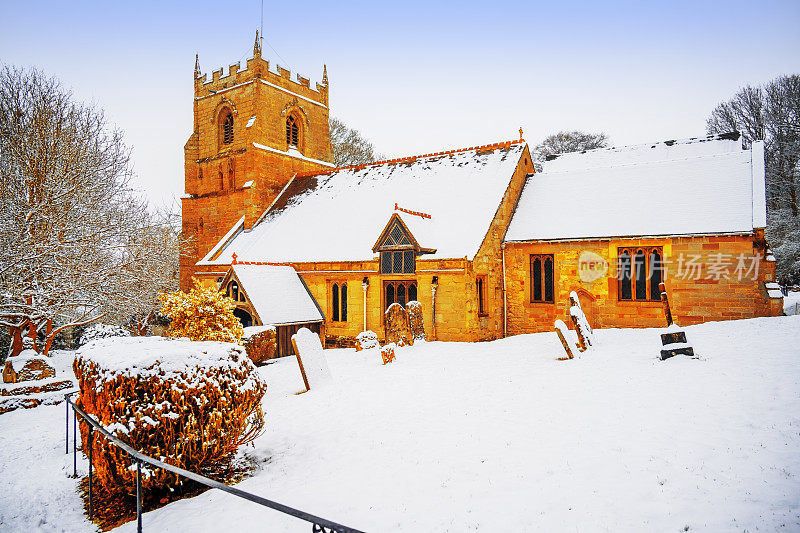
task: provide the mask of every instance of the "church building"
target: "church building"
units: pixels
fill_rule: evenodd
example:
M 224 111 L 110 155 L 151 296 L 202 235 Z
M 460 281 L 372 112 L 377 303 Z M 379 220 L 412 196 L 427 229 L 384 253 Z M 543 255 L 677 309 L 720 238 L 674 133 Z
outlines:
M 781 314 L 781 299 L 774 287 L 774 264 L 764 239 L 765 217 L 763 144 L 743 149 L 737 134 L 561 155 L 543 163 L 543 172 L 536 172 L 528 145 L 521 139 L 335 169 L 331 161 L 327 71 L 313 89 L 309 80 L 263 60 L 257 41 L 245 70 L 233 64 L 226 76 L 215 70 L 210 81 L 195 66 L 194 130 L 185 147 L 185 194 L 183 198 L 183 233 L 191 238 L 192 252 L 181 260 L 181 287 L 186 290 L 192 277 L 217 286 L 238 301 L 237 314 L 245 324 L 275 325 L 285 338 L 302 325 L 321 333 L 329 344 L 348 345 L 360 331 L 373 330 L 383 339 L 383 313 L 393 303 L 421 302 L 428 340 L 477 341 L 528 332 L 552 330 L 554 319 L 568 319 L 568 295 L 576 290 L 593 327 L 644 327 L 665 325 L 657 283 L 664 280 L 679 324 Z

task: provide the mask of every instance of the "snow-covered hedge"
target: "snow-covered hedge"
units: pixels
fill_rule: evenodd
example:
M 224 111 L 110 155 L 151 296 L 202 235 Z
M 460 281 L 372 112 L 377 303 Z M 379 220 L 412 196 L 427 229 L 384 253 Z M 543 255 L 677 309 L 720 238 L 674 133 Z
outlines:
M 158 337 L 103 338 L 81 348 L 76 354 L 74 369 L 80 388 L 78 404 L 118 438 L 145 454 L 191 471 L 204 473 L 228 464 L 238 446 L 253 440 L 260 432 L 264 424 L 260 401 L 267 388 L 243 348 L 235 344 L 209 341 L 199 342 Z M 94 462 L 99 482 L 112 492 L 134 486 L 135 473 L 126 454 L 103 438 L 95 438 L 93 445 Z M 176 476 L 161 470 L 147 468 L 143 481 L 146 488 L 176 486 Z M 81 425 L 83 446 L 88 447 L 88 431 Z
M 252 326 L 244 328 L 244 333 L 241 340 L 242 345 L 245 347 L 247 354 L 254 363 L 259 364 L 265 361 L 277 357 L 277 343 L 276 328 L 273 326 Z
M 119 337 L 129 337 L 130 333 L 125 329 L 120 326 L 112 324 L 107 324 L 97 323 L 99 324 L 94 324 L 85 329 L 79 340 L 79 345 L 82 346 L 90 342 L 90 341 L 102 338 Z

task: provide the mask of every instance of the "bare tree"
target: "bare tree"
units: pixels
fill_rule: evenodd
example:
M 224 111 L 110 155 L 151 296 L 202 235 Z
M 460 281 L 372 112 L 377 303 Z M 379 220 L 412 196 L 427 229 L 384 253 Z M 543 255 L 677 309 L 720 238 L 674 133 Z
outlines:
M 604 133 L 588 133 L 580 131 L 561 131 L 547 137 L 540 143 L 534 147 L 533 159 L 537 162 L 541 162 L 546 160 L 550 156 L 565 153 L 581 151 L 607 147 L 609 142 L 609 137 Z
M 729 100 L 718 105 L 707 120 L 707 130 L 709 134 L 737 131 L 741 132 L 744 144 L 749 145 L 754 140 L 764 140 L 765 147 L 768 217 L 767 237 L 773 247 L 778 263 L 777 267 L 779 279 L 786 283 L 795 282 L 800 278 L 800 205 L 797 200 L 800 187 L 800 75 L 783 75 L 762 86 L 747 86 L 741 89 Z
M 333 162 L 337 167 L 355 165 L 369 163 L 384 158 L 381 154 L 376 153 L 375 149 L 372 143 L 366 139 L 356 130 L 350 128 L 337 118 L 333 117 L 329 120 L 330 128 L 330 136 L 333 155 Z
M 72 96 L 55 80 L 35 70 L 4 67 L 0 72 L 0 263 L 0 324 L 10 328 L 12 354 L 19 353 L 23 336 L 44 337 L 44 345 L 35 347 L 46 353 L 57 333 L 65 328 L 90 323 L 105 315 L 138 310 L 143 292 L 154 291 L 161 281 L 165 255 L 172 252 L 162 247 L 168 238 L 161 232 L 164 227 L 148 214 L 146 202 L 128 187 L 131 171 L 128 149 L 123 145 L 121 132 L 108 126 L 101 111 L 72 102 Z

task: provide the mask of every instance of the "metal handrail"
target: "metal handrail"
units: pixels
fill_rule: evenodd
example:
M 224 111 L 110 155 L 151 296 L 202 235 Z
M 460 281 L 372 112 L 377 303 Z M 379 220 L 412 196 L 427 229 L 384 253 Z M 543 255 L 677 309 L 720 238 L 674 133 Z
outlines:
M 75 391 L 65 394 L 67 409 L 66 438 L 67 454 L 69 449 L 69 407 L 72 406 L 75 418 L 73 422 L 73 463 L 74 471 L 73 476 L 77 478 L 77 465 L 76 422 L 79 415 L 89 426 L 89 448 L 88 452 L 89 466 L 89 516 L 92 517 L 92 435 L 94 430 L 98 431 L 113 444 L 124 451 L 135 460 L 137 467 L 136 487 L 137 491 L 137 532 L 142 533 L 141 510 L 141 463 L 149 464 L 195 481 L 211 488 L 215 488 L 261 505 L 312 523 L 312 533 L 364 533 L 359 530 L 342 525 L 311 514 L 219 482 L 201 475 L 163 462 L 143 454 L 134 449 L 108 432 L 105 428 L 75 404 L 70 397 Z

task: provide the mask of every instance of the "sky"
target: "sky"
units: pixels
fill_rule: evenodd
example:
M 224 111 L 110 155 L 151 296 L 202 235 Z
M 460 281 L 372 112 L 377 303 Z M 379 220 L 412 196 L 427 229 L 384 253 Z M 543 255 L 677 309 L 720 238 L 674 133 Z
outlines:
M 800 73 L 800 1 L 772 1 L 570 2 L 316 2 L 271 2 L 263 1 L 264 57 L 310 79 L 313 87 L 326 64 L 330 79 L 330 112 L 371 140 L 382 155 L 397 157 L 517 139 L 520 126 L 531 145 L 558 131 L 575 129 L 608 133 L 614 146 L 705 135 L 705 122 L 712 109 L 746 84 L 762 84 L 782 74 Z M 0 63 L 37 68 L 60 79 L 78 100 L 95 104 L 123 132 L 132 152 L 136 185 L 157 205 L 168 205 L 184 192 L 183 147 L 192 130 L 193 67 L 196 52 L 204 74 L 251 57 L 255 31 L 261 24 L 261 0 L 204 1 L 0 1 Z

